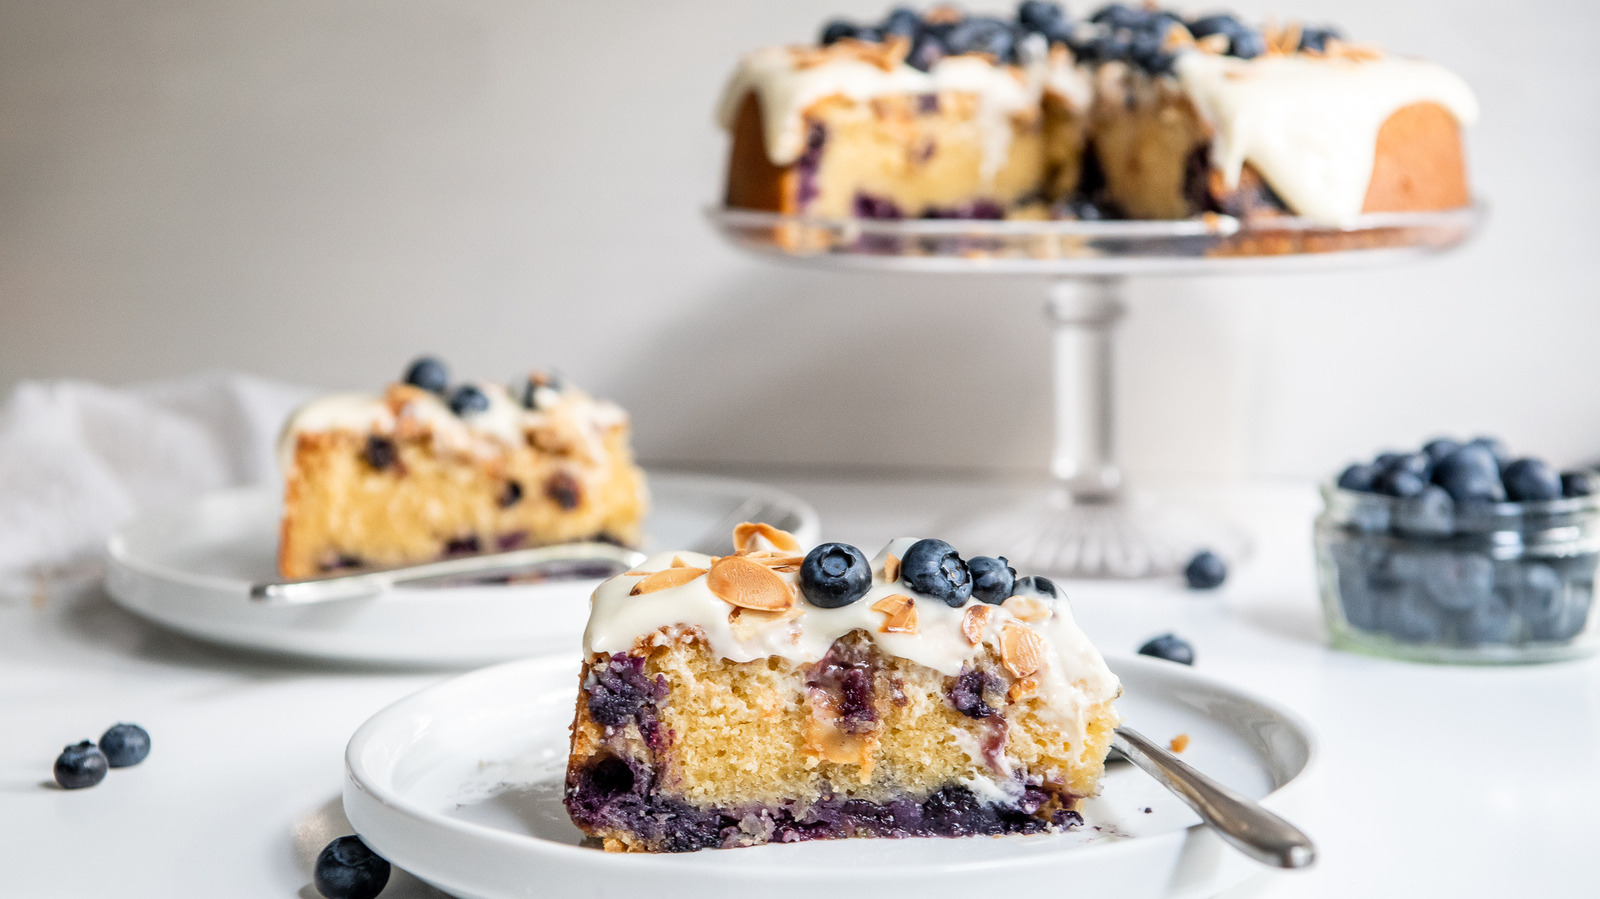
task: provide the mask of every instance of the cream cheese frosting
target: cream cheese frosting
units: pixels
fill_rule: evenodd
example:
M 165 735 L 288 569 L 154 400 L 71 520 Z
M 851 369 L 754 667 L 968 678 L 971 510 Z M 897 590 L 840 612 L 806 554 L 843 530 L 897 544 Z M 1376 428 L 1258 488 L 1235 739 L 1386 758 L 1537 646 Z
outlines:
M 716 595 L 703 574 L 679 585 L 633 596 L 632 589 L 652 573 L 675 567 L 710 569 L 713 558 L 692 552 L 660 552 L 625 574 L 606 580 L 595 590 L 583 645 L 588 655 L 628 653 L 639 640 L 697 630 L 713 653 L 733 663 L 777 657 L 797 663 L 813 663 L 822 659 L 836 640 L 859 629 L 884 652 L 925 666 L 948 676 L 956 676 L 988 646 L 1000 652 L 1008 628 L 1025 627 L 1042 638 L 1045 661 L 1036 675 L 1044 710 L 1081 746 L 1091 707 L 1115 698 L 1119 691 L 1118 680 L 1074 620 L 1065 600 L 1042 602 L 1037 596 L 1010 599 L 1000 606 L 990 605 L 976 643 L 969 642 L 962 629 L 969 610 L 985 604 L 971 598 L 958 608 L 916 592 L 899 580 L 885 578 L 888 556 L 901 557 L 917 538 L 901 538 L 890 543 L 872 562 L 873 584 L 864 597 L 837 609 L 813 606 L 798 593 L 798 571 L 777 571 L 797 597 L 789 611 L 731 615 L 735 607 Z M 896 594 L 913 599 L 917 618 L 915 632 L 885 632 L 887 614 L 872 607 Z
M 308 402 L 293 412 L 280 433 L 276 452 L 280 468 L 286 475 L 293 466 L 296 443 L 302 433 L 346 431 L 391 437 L 401 430 L 419 430 L 430 434 L 437 448 L 491 456 L 523 442 L 528 431 L 555 427 L 579 434 L 592 459 L 604 458 L 604 431 L 627 421 L 627 414 L 614 403 L 594 399 L 570 386 L 559 390 L 546 386 L 536 387 L 536 409 L 525 408 L 513 395 L 513 390 L 497 382 L 471 382 L 488 398 L 488 409 L 458 416 L 441 395 L 414 388 L 389 396 L 347 392 L 326 395 Z
M 1232 188 L 1237 186 L 1244 163 L 1249 162 L 1289 207 L 1300 216 L 1323 224 L 1348 225 L 1360 215 L 1374 167 L 1378 133 L 1386 120 L 1398 110 L 1414 103 L 1433 102 L 1447 109 L 1462 126 L 1475 123 L 1479 109 L 1473 93 L 1459 77 L 1436 64 L 1396 57 L 1364 58 L 1302 54 L 1274 54 L 1247 60 L 1192 51 L 1180 54 L 1175 63 L 1176 77 L 1203 120 L 1214 130 L 1210 161 Z
M 1037 115 L 1041 94 L 1052 75 L 1042 53 L 1024 66 L 997 65 L 978 54 L 943 58 L 924 72 L 902 62 L 886 67 L 840 53 L 821 62 L 806 58 L 819 52 L 808 48 L 770 47 L 745 55 L 725 88 L 717 112 L 721 127 L 731 130 L 746 95 L 754 91 L 761 108 L 767 154 L 774 166 L 790 165 L 802 155 L 806 141 L 805 110 L 822 99 L 837 96 L 860 102 L 891 95 L 920 95 L 953 92 L 972 94 L 977 100 L 975 118 L 983 134 L 982 175 L 991 179 L 1004 164 L 1013 135 L 1012 118 Z M 1055 80 L 1070 88 L 1071 74 L 1056 73 Z

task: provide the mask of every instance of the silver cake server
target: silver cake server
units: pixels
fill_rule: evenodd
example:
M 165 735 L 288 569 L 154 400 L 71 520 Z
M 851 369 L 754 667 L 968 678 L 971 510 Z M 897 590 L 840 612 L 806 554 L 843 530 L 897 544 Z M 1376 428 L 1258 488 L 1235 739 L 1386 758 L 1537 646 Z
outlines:
M 1119 727 L 1114 730 L 1113 746 L 1135 765 L 1156 779 L 1182 800 L 1234 847 L 1260 862 L 1283 868 L 1303 868 L 1314 863 L 1316 852 L 1311 839 L 1287 821 L 1253 801 L 1205 776 L 1138 732 L 1126 727 Z
M 252 601 L 279 605 L 304 605 L 377 595 L 399 584 L 450 578 L 483 578 L 528 573 L 542 569 L 586 563 L 592 563 L 617 573 L 628 569 L 647 558 L 644 553 L 607 543 L 584 542 L 553 545 L 512 551 L 468 556 L 388 569 L 372 570 L 312 579 L 258 583 L 251 586 L 249 594 Z

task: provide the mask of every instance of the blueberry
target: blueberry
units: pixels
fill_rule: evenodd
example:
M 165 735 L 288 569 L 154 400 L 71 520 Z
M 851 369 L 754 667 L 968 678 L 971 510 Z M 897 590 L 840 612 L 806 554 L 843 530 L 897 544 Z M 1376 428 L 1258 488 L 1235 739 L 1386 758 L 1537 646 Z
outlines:
M 56 781 L 63 790 L 78 790 L 93 786 L 106 778 L 106 754 L 87 740 L 61 749 L 61 755 L 57 756 L 55 769 Z
M 1059 590 L 1053 582 L 1047 578 L 1035 575 L 1016 579 L 1013 589 L 1013 595 L 1030 594 L 1038 595 L 1054 599 L 1059 598 Z
M 1566 472 L 1561 474 L 1562 497 L 1576 497 L 1589 496 L 1595 493 L 1595 481 L 1592 472 L 1580 470 Z
M 886 36 L 894 35 L 909 38 L 914 37 L 922 25 L 921 17 L 913 10 L 907 7 L 896 7 L 888 15 L 880 27 L 881 32 Z
M 1493 562 L 1489 557 L 1477 553 L 1444 551 L 1422 555 L 1419 581 L 1423 591 L 1437 606 L 1448 611 L 1465 611 L 1488 602 L 1493 594 L 1495 575 Z
M 1420 493 L 1401 499 L 1395 506 L 1392 517 L 1392 524 L 1395 530 L 1410 535 L 1443 537 L 1454 532 L 1455 504 L 1449 493 L 1437 485 L 1427 485 Z
M 1332 26 L 1302 24 L 1301 29 L 1301 35 L 1298 50 L 1303 51 L 1325 52 L 1326 48 L 1326 43 L 1329 39 L 1342 40 L 1343 36 L 1340 30 Z
M 945 38 L 945 46 L 950 54 L 957 55 L 968 53 L 987 53 L 1002 62 L 1014 61 L 1016 36 L 1010 25 L 998 19 L 974 16 L 965 19 L 956 25 Z
M 1491 450 L 1474 442 L 1463 446 L 1441 459 L 1434 467 L 1431 477 L 1433 482 L 1447 491 L 1456 502 L 1500 502 L 1506 498 L 1499 474 L 1499 467 Z
M 1101 24 L 1111 28 L 1136 28 L 1145 22 L 1150 15 L 1143 10 L 1117 3 L 1112 3 L 1102 8 L 1091 15 L 1089 20 L 1097 24 Z
M 1398 452 L 1389 451 L 1378 454 L 1374 459 L 1372 464 L 1378 470 L 1384 470 L 1391 467 L 1406 454 Z
M 1388 458 L 1381 470 L 1404 470 L 1415 474 L 1426 481 L 1430 476 L 1433 466 L 1432 460 L 1424 453 L 1398 453 L 1394 454 L 1385 454 Z
M 1458 442 L 1449 438 L 1436 438 L 1426 443 L 1422 448 L 1422 454 L 1426 456 L 1431 464 L 1435 464 L 1439 461 L 1453 452 L 1462 445 Z
M 449 406 L 456 415 L 463 417 L 484 412 L 490 408 L 490 399 L 478 386 L 467 384 L 456 389 L 449 399 Z
M 1009 567 L 1004 557 L 995 558 L 980 556 L 967 561 L 968 567 L 973 583 L 973 596 L 983 602 L 998 605 L 1014 594 L 1016 583 L 1015 570 Z
M 812 605 L 822 608 L 838 608 L 849 605 L 862 598 L 872 586 L 872 571 L 869 561 L 857 547 L 842 543 L 824 543 L 812 549 L 803 560 L 799 574 L 799 583 L 802 594 Z
M 1507 599 L 1497 591 L 1484 601 L 1457 618 L 1457 632 L 1458 642 L 1466 646 L 1477 646 L 1509 643 L 1513 636 L 1515 620 Z
M 1253 59 L 1267 52 L 1264 38 L 1260 32 L 1253 29 L 1248 29 L 1230 36 L 1230 45 L 1227 54 L 1242 59 Z
M 1165 50 L 1163 38 L 1154 33 L 1147 32 L 1135 35 L 1129 44 L 1129 57 L 1138 66 L 1148 72 L 1158 74 L 1170 71 L 1177 57 Z
M 1104 34 L 1078 49 L 1078 55 L 1087 61 L 1097 61 L 1101 62 L 1128 58 L 1132 51 L 1132 37 L 1125 31 L 1117 31 Z
M 428 391 L 441 394 L 448 388 L 449 378 L 449 370 L 445 363 L 435 357 L 425 356 L 417 359 L 408 367 L 403 378 L 404 382 Z
M 1227 14 L 1214 14 L 1201 17 L 1190 21 L 1187 26 L 1192 36 L 1197 39 L 1202 38 L 1215 34 L 1224 34 L 1230 36 L 1250 30 L 1247 26 L 1235 16 Z
M 1031 31 L 1048 34 L 1056 27 L 1066 22 L 1066 12 L 1060 4 L 1043 0 L 1025 0 L 1018 7 L 1017 22 L 1023 27 Z
M 1498 584 L 1507 588 L 1516 611 L 1527 626 L 1529 637 L 1536 640 L 1565 640 L 1576 634 L 1584 622 L 1582 618 L 1572 614 L 1568 606 L 1565 585 L 1552 566 L 1543 563 L 1523 560 L 1509 563 L 1501 568 Z
M 397 457 L 397 447 L 392 439 L 377 435 L 369 435 L 363 449 L 362 456 L 369 466 L 378 472 L 384 470 L 394 463 Z
M 819 38 L 820 45 L 829 46 L 845 38 L 854 38 L 857 33 L 857 26 L 853 23 L 839 18 L 828 22 L 824 25 Z
M 1337 486 L 1342 489 L 1360 492 L 1372 492 L 1374 488 L 1373 483 L 1378 471 L 1374 466 L 1360 463 L 1348 465 L 1340 474 L 1337 481 Z
M 1331 545 L 1330 552 L 1334 564 L 1337 588 L 1346 621 L 1353 627 L 1368 631 L 1376 630 L 1376 622 L 1373 596 L 1369 586 L 1375 564 L 1381 560 L 1383 551 L 1375 544 L 1365 540 L 1339 540 Z
M 1504 442 L 1497 438 L 1485 436 L 1480 436 L 1469 441 L 1466 445 L 1479 447 L 1488 451 L 1493 457 L 1499 467 L 1504 467 L 1510 460 L 1509 451 Z
M 1514 502 L 1535 502 L 1555 499 L 1563 495 L 1561 477 L 1544 461 L 1534 458 L 1522 458 L 1508 463 L 1503 472 L 1503 482 L 1507 498 Z
M 1382 629 L 1401 641 L 1415 643 L 1437 643 L 1441 641 L 1444 633 L 1444 619 L 1439 610 L 1416 589 L 1404 589 L 1378 607 L 1377 616 Z
M 908 53 L 906 61 L 909 66 L 925 73 L 946 56 L 947 52 L 939 31 L 925 27 L 915 36 L 911 49 Z
M 941 540 L 925 538 L 913 544 L 906 552 L 901 564 L 902 581 L 914 591 L 942 600 L 951 607 L 959 607 L 970 597 L 973 587 L 970 570 L 951 545 Z
M 101 737 L 98 744 L 110 767 L 121 768 L 133 766 L 144 760 L 150 752 L 151 742 L 148 732 L 138 725 L 125 723 L 119 723 L 108 729 Z
M 313 877 L 314 886 L 326 899 L 373 899 L 379 895 L 388 881 L 391 867 L 387 861 L 373 853 L 358 836 L 350 835 L 336 839 L 323 849 L 316 860 Z
M 1195 554 L 1184 569 L 1184 575 L 1189 588 L 1199 590 L 1215 589 L 1225 581 L 1227 574 L 1226 564 L 1222 558 L 1210 550 L 1203 550 Z
M 1420 476 L 1404 468 L 1396 467 L 1384 470 L 1375 477 L 1373 487 L 1374 491 L 1387 496 L 1400 497 L 1416 496 L 1426 489 L 1427 484 Z
M 1151 639 L 1139 648 L 1138 653 L 1186 665 L 1194 665 L 1195 655 L 1193 647 L 1186 641 L 1170 633 Z

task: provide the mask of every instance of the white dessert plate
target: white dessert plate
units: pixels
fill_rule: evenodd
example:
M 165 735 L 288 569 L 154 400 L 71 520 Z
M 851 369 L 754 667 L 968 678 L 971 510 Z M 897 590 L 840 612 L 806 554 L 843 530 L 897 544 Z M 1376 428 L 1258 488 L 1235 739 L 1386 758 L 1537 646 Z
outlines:
M 256 604 L 248 598 L 250 583 L 277 579 L 276 560 L 281 494 L 268 488 L 240 488 L 210 493 L 185 506 L 139 519 L 118 530 L 108 542 L 107 591 L 118 605 L 155 623 L 199 639 L 252 650 L 319 659 L 359 663 L 467 667 L 549 652 L 572 652 L 579 644 L 595 579 L 581 579 L 536 583 L 398 587 L 378 596 L 303 606 Z M 748 502 L 766 504 L 799 525 L 792 529 L 803 545 L 815 542 L 820 534 L 815 510 L 793 495 L 755 483 L 708 476 L 657 473 L 650 476 L 652 506 L 645 525 L 646 550 L 691 547 Z
M 347 749 L 344 806 L 350 822 L 375 851 L 425 881 L 462 899 L 498 899 L 538 895 L 668 899 L 815 899 L 819 896 L 883 894 L 940 897 L 1067 895 L 1174 899 L 1212 895 L 1264 869 L 1227 846 L 1176 798 L 1129 764 L 1112 765 L 1100 796 L 1085 803 L 1085 826 L 1064 834 L 992 838 L 825 841 L 669 855 L 613 855 L 585 843 L 560 804 L 578 661 L 570 656 L 525 660 L 469 673 L 405 698 L 375 715 L 356 731 Z M 1295 820 L 1316 741 L 1304 723 L 1271 703 L 1167 661 L 1130 657 L 1109 660 L 1127 690 L 1118 707 L 1128 723 L 1154 739 L 1191 738 L 1182 757 L 1206 773 Z

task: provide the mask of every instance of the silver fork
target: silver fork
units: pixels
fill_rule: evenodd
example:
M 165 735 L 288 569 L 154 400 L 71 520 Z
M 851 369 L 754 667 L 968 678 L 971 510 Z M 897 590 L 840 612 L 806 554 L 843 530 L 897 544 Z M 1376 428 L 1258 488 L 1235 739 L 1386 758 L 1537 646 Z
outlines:
M 731 554 L 735 549 L 732 538 L 732 531 L 739 523 L 748 522 L 766 523 L 779 530 L 792 531 L 801 525 L 801 518 L 785 505 L 759 497 L 749 497 L 706 528 L 689 549 L 702 554 L 716 556 Z

